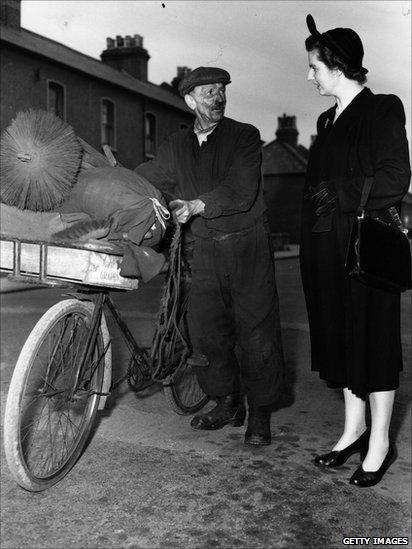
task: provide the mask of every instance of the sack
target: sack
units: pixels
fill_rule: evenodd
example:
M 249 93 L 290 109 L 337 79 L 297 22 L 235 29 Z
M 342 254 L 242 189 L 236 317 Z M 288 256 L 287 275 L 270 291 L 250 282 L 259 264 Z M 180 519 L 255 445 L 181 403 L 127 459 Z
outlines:
M 89 168 L 81 172 L 67 200 L 62 203 L 58 210 L 65 221 L 75 220 L 74 214 L 78 214 L 78 220 L 83 222 L 85 214 L 89 220 L 107 220 L 110 225 L 110 230 L 106 240 L 118 240 L 123 241 L 126 234 L 126 239 L 137 245 L 141 244 L 143 239 L 151 228 L 151 239 L 145 239 L 144 245 L 150 247 L 159 243 L 165 232 L 164 221 L 169 215 L 165 208 L 162 216 L 162 209 L 165 204 L 160 191 L 141 175 L 131 170 L 121 167 L 103 167 Z
M 402 229 L 401 222 L 396 212 L 393 217 L 399 226 L 395 227 L 378 219 L 371 218 L 365 215 L 365 205 L 369 194 L 372 181 L 366 181 L 360 207 L 357 217 L 353 224 L 349 241 L 346 257 L 345 266 L 348 276 L 357 280 L 369 286 L 395 293 L 402 292 L 412 287 L 411 260 L 410 244 L 406 234 Z

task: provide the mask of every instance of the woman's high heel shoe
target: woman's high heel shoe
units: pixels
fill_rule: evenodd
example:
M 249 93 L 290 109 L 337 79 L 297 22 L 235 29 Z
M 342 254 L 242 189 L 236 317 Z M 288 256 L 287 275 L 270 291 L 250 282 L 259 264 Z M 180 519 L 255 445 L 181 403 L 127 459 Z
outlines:
M 367 429 L 360 437 L 347 447 L 340 451 L 332 451 L 326 454 L 316 456 L 314 459 L 315 464 L 324 467 L 338 467 L 344 464 L 350 456 L 355 453 L 360 452 L 362 456 L 366 455 L 368 447 L 369 435 L 369 430 Z
M 395 461 L 396 457 L 396 453 L 394 447 L 390 445 L 387 453 L 380 467 L 377 471 L 364 471 L 364 470 L 361 464 L 352 476 L 349 481 L 350 483 L 359 487 L 368 487 L 373 486 L 379 483 L 391 464 Z

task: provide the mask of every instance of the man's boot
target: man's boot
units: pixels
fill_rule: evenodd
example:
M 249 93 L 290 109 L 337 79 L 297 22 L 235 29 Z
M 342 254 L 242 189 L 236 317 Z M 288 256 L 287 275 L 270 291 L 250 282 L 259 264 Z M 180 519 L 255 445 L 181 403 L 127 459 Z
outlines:
M 243 425 L 246 415 L 246 411 L 243 399 L 239 393 L 235 393 L 216 398 L 217 405 L 207 413 L 198 415 L 193 418 L 191 422 L 191 427 L 196 430 L 217 430 L 229 424 L 235 426 L 239 426 Z
M 270 418 L 271 412 L 271 406 L 264 406 L 254 407 L 250 406 L 249 408 L 248 423 L 244 441 L 247 445 L 267 445 L 271 444 Z

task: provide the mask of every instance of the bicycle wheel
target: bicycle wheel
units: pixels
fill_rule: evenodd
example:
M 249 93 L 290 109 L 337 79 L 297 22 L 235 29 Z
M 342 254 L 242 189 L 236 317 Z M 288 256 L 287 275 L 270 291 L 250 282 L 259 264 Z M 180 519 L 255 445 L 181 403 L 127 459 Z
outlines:
M 170 407 L 177 413 L 183 415 L 192 414 L 199 410 L 208 402 L 209 398 L 202 390 L 197 380 L 197 377 L 191 365 L 184 361 L 172 375 L 163 381 L 163 387 L 165 398 Z
M 76 383 L 76 367 L 84 350 L 91 325 L 94 303 L 70 299 L 59 302 L 48 310 L 38 321 L 21 350 L 11 381 L 6 404 L 4 441 L 7 463 L 14 478 L 21 487 L 30 491 L 40 491 L 48 488 L 63 478 L 76 462 L 89 436 L 98 407 L 105 366 L 105 351 L 109 346 L 109 336 L 106 323 L 103 315 L 95 344 L 89 359 L 84 365 Z

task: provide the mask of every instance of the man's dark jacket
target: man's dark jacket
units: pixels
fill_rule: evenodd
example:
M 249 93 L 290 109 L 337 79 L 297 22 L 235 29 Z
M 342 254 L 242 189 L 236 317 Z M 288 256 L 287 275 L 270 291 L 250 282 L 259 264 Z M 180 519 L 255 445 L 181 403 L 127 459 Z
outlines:
M 261 147 L 259 131 L 252 125 L 238 122 L 225 117 L 208 137 L 206 141 L 200 146 L 192 127 L 181 130 L 171 135 L 160 147 L 154 160 L 139 165 L 136 170 L 164 193 L 167 199 L 178 198 L 185 200 L 201 199 L 205 204 L 205 210 L 200 216 L 196 216 L 191 223 L 191 230 L 195 236 L 206 237 L 222 232 L 237 232 L 252 226 L 262 215 L 266 209 L 263 198 L 261 184 Z

